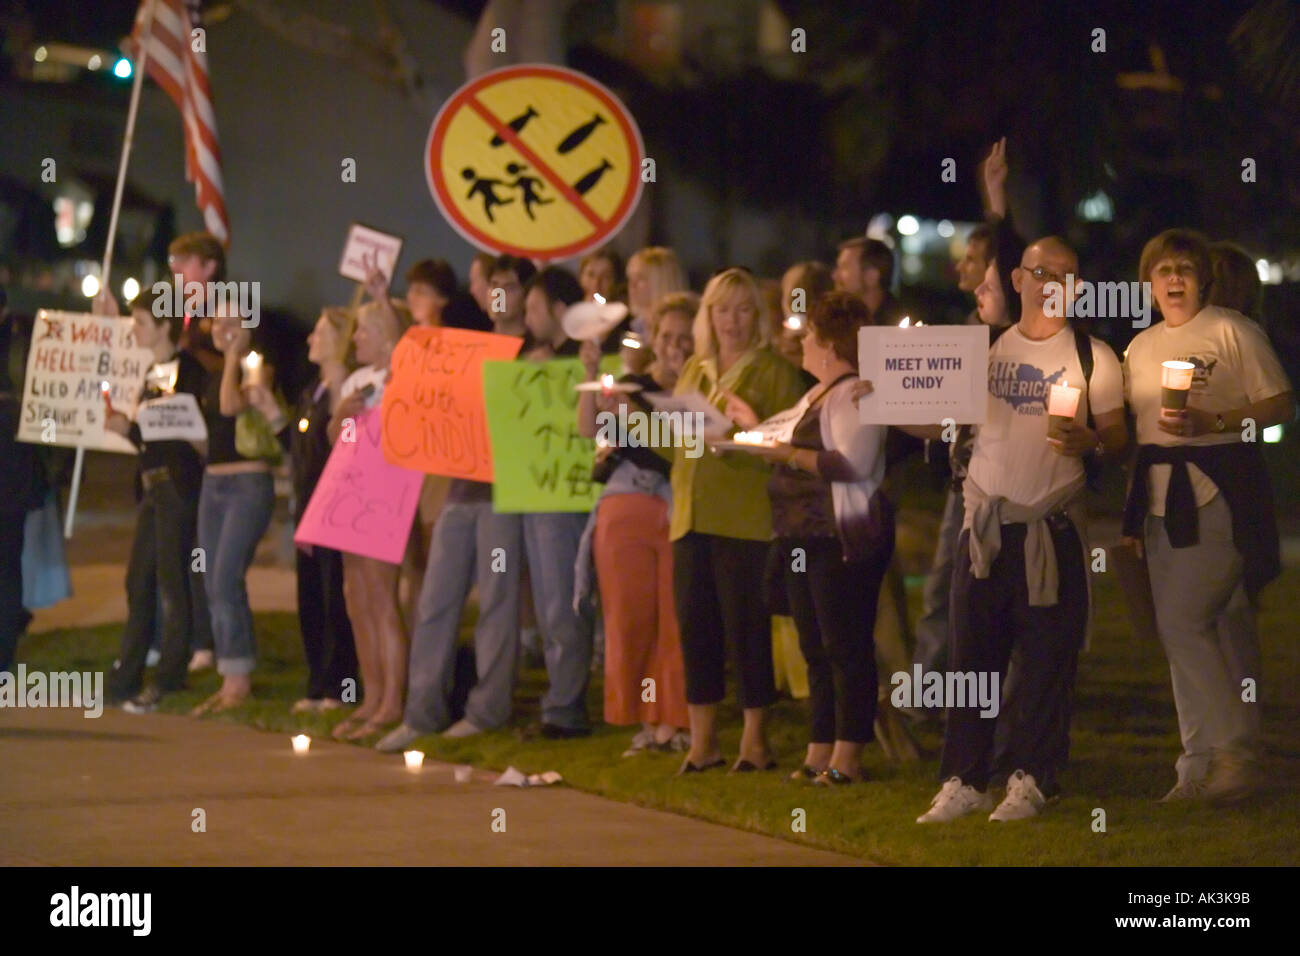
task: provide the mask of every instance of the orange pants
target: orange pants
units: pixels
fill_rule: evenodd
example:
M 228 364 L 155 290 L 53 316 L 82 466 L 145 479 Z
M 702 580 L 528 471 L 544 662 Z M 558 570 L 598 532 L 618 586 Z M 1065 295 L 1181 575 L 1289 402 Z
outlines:
M 673 595 L 672 550 L 668 537 L 669 515 L 666 503 L 658 496 L 632 493 L 606 496 L 599 501 L 593 551 L 605 626 L 604 720 L 612 725 L 667 724 L 683 729 L 689 726 L 682 655 Z M 642 683 L 646 677 L 654 680 L 654 701 L 642 700 L 649 693 Z

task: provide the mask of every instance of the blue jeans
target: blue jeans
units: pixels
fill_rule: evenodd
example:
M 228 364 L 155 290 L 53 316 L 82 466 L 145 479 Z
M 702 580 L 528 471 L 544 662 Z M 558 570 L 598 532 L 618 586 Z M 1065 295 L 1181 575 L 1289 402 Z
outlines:
M 435 524 L 411 637 L 407 701 L 402 722 L 424 733 L 444 730 L 451 721 L 450 703 L 455 673 L 455 659 L 461 614 L 472 583 L 478 585 L 479 611 L 474 638 L 477 681 L 467 700 L 465 718 L 479 729 L 492 729 L 505 724 L 510 717 L 519 644 L 519 588 L 522 553 L 522 525 L 519 514 L 495 514 L 488 502 L 447 502 Z
M 247 675 L 254 669 L 256 654 L 252 615 L 246 589 L 245 576 L 254 556 L 256 545 L 268 526 L 274 505 L 274 485 L 269 471 L 221 475 L 205 472 L 199 501 L 198 539 L 206 560 L 205 589 L 209 605 L 218 671 L 222 675 Z
M 588 519 L 586 513 L 538 513 L 523 515 L 523 532 L 534 601 L 543 637 L 543 651 L 550 685 L 541 702 L 543 723 L 573 730 L 588 728 L 585 696 L 589 680 L 593 646 L 594 614 L 589 603 L 584 602 L 582 612 L 575 612 L 573 606 L 575 564 L 580 540 Z

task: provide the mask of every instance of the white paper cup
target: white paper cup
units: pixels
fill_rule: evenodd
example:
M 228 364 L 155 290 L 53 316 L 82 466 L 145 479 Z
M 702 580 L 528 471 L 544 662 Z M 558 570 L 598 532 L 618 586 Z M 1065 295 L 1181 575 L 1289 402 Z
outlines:
M 311 739 L 308 735 L 300 734 L 290 738 L 294 753 L 300 755 L 308 753 L 311 743 Z
M 408 750 L 403 753 L 406 768 L 413 771 L 421 769 L 425 754 L 423 752 L 415 750 Z
M 454 778 L 457 783 L 467 783 L 471 781 L 473 773 L 473 769 L 472 765 L 458 765 L 454 767 Z

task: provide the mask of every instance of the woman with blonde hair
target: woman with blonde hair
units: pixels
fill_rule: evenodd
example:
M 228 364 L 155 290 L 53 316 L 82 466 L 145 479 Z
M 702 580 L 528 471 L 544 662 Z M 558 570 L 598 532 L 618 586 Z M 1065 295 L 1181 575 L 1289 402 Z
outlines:
M 399 565 L 345 552 L 342 557 L 344 598 L 356 641 L 356 648 L 362 676 L 363 695 L 360 707 L 333 729 L 334 737 L 357 740 L 375 733 L 402 718 L 408 659 L 408 637 L 399 609 Z M 387 310 L 372 301 L 360 308 L 353 338 L 357 362 L 362 365 L 342 382 L 339 391 L 340 398 L 328 427 L 330 441 L 337 442 L 346 421 L 379 406 L 388 376 L 392 349 L 413 321 L 408 311 L 399 305 Z
M 677 443 L 671 474 L 674 593 L 683 653 L 692 744 L 679 773 L 695 772 L 723 765 L 716 729 L 716 707 L 723 697 L 726 647 L 734 648 L 744 726 L 734 773 L 775 768 L 765 735 L 765 708 L 775 700 L 770 618 L 760 595 L 766 556 L 772 533 L 772 517 L 767 482 L 771 469 L 762 459 L 740 454 L 720 455 L 692 443 Z M 799 371 L 772 351 L 765 304 L 758 285 L 748 270 L 731 267 L 714 276 L 706 287 L 693 324 L 695 351 L 683 368 L 673 394 L 697 393 L 745 428 L 795 404 L 804 391 Z
M 623 348 L 621 353 L 624 363 L 631 374 L 644 374 L 653 359 L 650 344 L 650 318 L 656 304 L 667 294 L 688 290 L 686 279 L 675 252 L 669 247 L 651 246 L 638 251 L 629 258 L 626 269 L 627 297 L 629 316 L 626 325 L 635 338 L 641 342 L 641 348 Z
M 277 437 L 290 456 L 293 491 L 291 516 L 295 525 L 300 522 L 324 469 L 331 450 L 328 428 L 335 407 L 339 404 L 344 381 L 357 366 L 352 338 L 357 324 L 355 311 L 334 305 L 323 310 L 307 340 L 309 361 L 319 368 L 318 376 L 305 387 L 297 406 L 277 430 Z M 307 695 L 292 706 L 293 713 L 330 710 L 341 707 L 345 680 L 355 680 L 357 664 L 354 636 L 344 600 L 342 553 L 319 545 L 299 544 L 296 551 L 298 617 L 308 671 Z M 262 386 L 249 388 L 249 400 L 275 426 L 282 415 L 269 390 Z

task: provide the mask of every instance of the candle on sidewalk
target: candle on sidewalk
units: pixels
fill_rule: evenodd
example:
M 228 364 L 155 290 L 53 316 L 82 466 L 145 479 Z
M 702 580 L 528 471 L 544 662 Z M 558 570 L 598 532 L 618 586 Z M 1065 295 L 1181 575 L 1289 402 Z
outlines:
M 291 738 L 291 741 L 294 753 L 301 755 L 308 753 L 310 747 L 311 739 L 308 735 L 300 734 Z
M 419 770 L 421 767 L 425 756 L 423 752 L 415 750 L 409 750 L 404 752 L 405 765 L 407 769 L 412 771 Z

